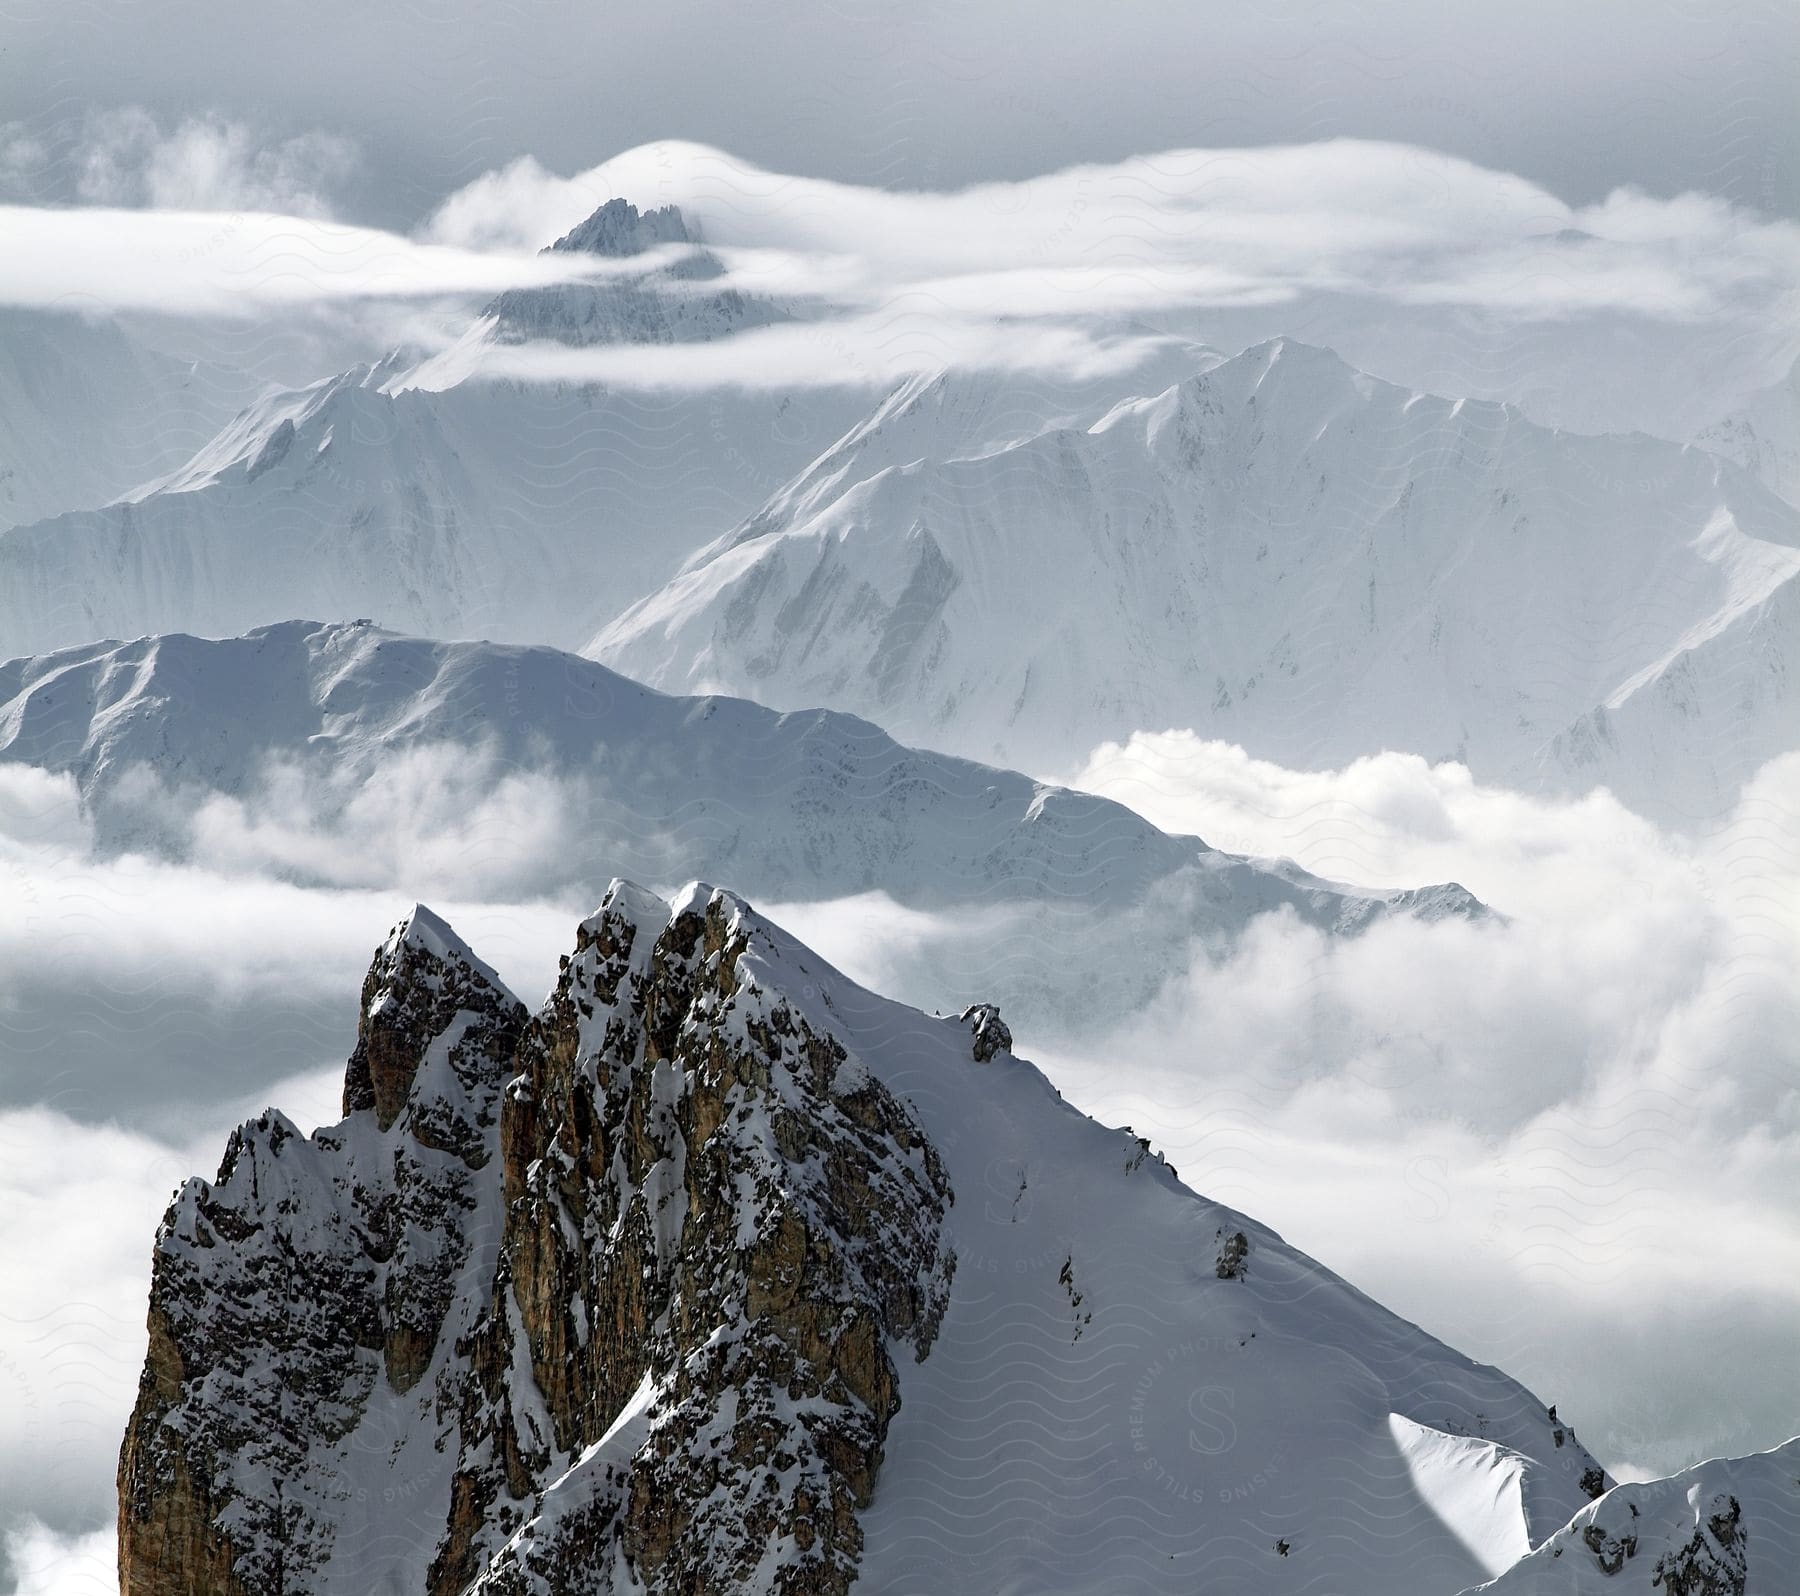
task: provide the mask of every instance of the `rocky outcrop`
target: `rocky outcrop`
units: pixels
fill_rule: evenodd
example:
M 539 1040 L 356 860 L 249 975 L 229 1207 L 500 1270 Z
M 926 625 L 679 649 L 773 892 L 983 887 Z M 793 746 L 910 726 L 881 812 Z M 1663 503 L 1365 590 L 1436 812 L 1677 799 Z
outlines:
M 1742 1506 L 1736 1497 L 1722 1492 L 1714 1497 L 1689 1541 L 1657 1559 L 1654 1584 L 1669 1596 L 1745 1596 L 1748 1577 L 1747 1531 L 1742 1522 Z
M 972 1053 L 976 1062 L 986 1063 L 1001 1051 L 1011 1052 L 1014 1038 L 995 1005 L 979 1003 L 966 1008 L 961 1015 L 961 1020 L 970 1027 L 972 1038 Z
M 722 894 L 691 898 L 670 917 L 658 900 L 620 886 L 582 930 L 556 990 L 526 1036 L 503 1122 L 508 1201 L 506 1255 L 519 1336 L 550 1420 L 549 1446 L 533 1458 L 529 1436 L 504 1435 L 491 1453 L 546 1468 L 552 1455 L 583 1455 L 603 1439 L 636 1391 L 645 1391 L 648 1440 L 633 1454 L 596 1456 L 496 1557 L 477 1588 L 491 1593 L 609 1591 L 614 1577 L 595 1545 L 609 1545 L 650 1589 L 842 1591 L 852 1581 L 861 1544 L 856 1512 L 870 1501 L 898 1391 L 892 1348 L 925 1357 L 947 1300 L 953 1259 L 940 1238 L 951 1190 L 938 1157 L 907 1108 L 827 1034 L 814 1032 L 781 996 L 742 982 L 737 967 L 752 935 L 738 903 Z M 487 1389 L 500 1391 L 513 1347 L 487 1348 Z M 496 1475 L 462 1487 L 471 1498 L 512 1485 Z
M 542 253 L 564 256 L 589 254 L 614 263 L 649 255 L 643 271 L 609 269 L 593 281 L 505 290 L 485 307 L 497 338 L 505 342 L 548 340 L 579 346 L 628 343 L 659 344 L 708 340 L 788 318 L 787 313 L 770 302 L 721 284 L 726 268 L 716 255 L 698 247 L 699 239 L 674 205 L 642 212 L 623 198 L 614 198 Z
M 1583 1596 L 1604 1590 L 1608 1596 L 1742 1596 L 1790 1589 L 1800 1561 L 1800 1438 L 1765 1453 L 1707 1461 L 1668 1478 L 1613 1486 L 1504 1574 L 1479 1590 L 1482 1596 Z
M 526 1016 L 522 1005 L 428 911 L 418 910 L 378 951 L 365 986 L 343 1123 L 308 1138 L 274 1110 L 234 1131 L 214 1181 L 191 1180 L 177 1193 L 157 1235 L 149 1319 L 151 1348 L 119 1463 L 119 1563 L 124 1596 L 258 1596 L 314 1590 L 328 1565 L 358 1551 L 344 1542 L 375 1522 L 368 1492 L 395 1491 L 394 1476 L 416 1478 L 417 1459 L 384 1471 L 372 1453 L 376 1426 L 392 1432 L 417 1415 L 428 1434 L 437 1408 L 461 1395 L 450 1340 L 486 1302 L 493 1263 L 483 1218 L 498 1192 L 498 1171 L 486 1168 L 497 1145 L 499 1098 Z
M 1347 1596 L 1446 1595 L 1496 1567 L 1489 1548 L 1555 1542 L 1552 1571 L 1615 1578 L 1711 1579 L 1728 1545 L 1677 1502 L 1649 1535 L 1557 1414 L 1501 1373 L 1441 1347 L 1251 1221 L 1186 1190 L 1143 1138 L 1087 1119 L 1021 1058 L 993 1008 L 934 1017 L 867 993 L 728 894 L 693 887 L 671 903 L 615 881 L 533 1017 L 438 919 L 419 909 L 379 949 L 364 990 L 341 1122 L 309 1136 L 273 1111 L 234 1132 L 217 1178 L 184 1186 L 156 1238 L 148 1357 L 120 1465 L 120 1563 L 127 1596 L 711 1596 L 740 1591 L 1193 1589 L 1197 1557 L 1253 1546 L 1254 1568 L 1222 1562 L 1221 1593 L 1330 1588 Z M 1785 1548 L 1765 1498 L 1721 1478 L 1744 1508 L 1735 1542 L 1781 1566 Z
M 899 1393 L 895 1356 L 925 1357 L 947 1303 L 954 1260 L 942 1230 L 952 1193 L 941 1161 L 909 1110 L 833 1036 L 739 972 L 754 933 L 747 910 L 728 895 L 699 893 L 675 906 L 618 883 L 579 934 L 546 1007 L 532 1020 L 446 926 L 421 908 L 379 949 L 366 982 L 340 1124 L 308 1137 L 273 1111 L 234 1132 L 217 1180 L 184 1186 L 159 1230 L 150 1314 L 151 1348 L 120 1462 L 120 1579 L 127 1596 L 281 1596 L 355 1588 L 501 1592 L 847 1590 Z

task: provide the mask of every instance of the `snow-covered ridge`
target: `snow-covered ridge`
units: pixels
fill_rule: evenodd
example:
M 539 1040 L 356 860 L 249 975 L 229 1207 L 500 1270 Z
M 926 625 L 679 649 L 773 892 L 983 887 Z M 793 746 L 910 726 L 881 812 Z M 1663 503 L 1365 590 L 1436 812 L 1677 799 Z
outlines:
M 583 658 L 546 649 L 404 638 L 366 624 L 288 623 L 224 641 L 177 636 L 108 643 L 0 665 L 0 759 L 71 773 L 107 844 L 187 852 L 198 844 L 182 828 L 213 794 L 251 803 L 272 767 L 304 776 L 315 823 L 328 828 L 370 778 L 395 759 L 451 748 L 469 806 L 521 773 L 556 780 L 567 798 L 570 845 L 537 866 L 565 892 L 602 867 L 665 883 L 704 873 L 785 902 L 882 891 L 905 906 L 967 909 L 969 944 L 936 968 L 946 986 L 958 959 L 991 989 L 962 995 L 1079 1009 L 1095 982 L 1146 995 L 1188 958 L 1193 940 L 1222 951 L 1259 914 L 1281 911 L 1348 935 L 1386 914 L 1479 914 L 1479 905 L 1456 885 L 1376 893 L 1322 880 L 1281 861 L 1249 860 L 1161 832 L 1123 805 L 948 756 L 904 748 L 868 722 L 826 710 L 783 715 L 738 698 L 664 696 Z
M 249 376 L 208 363 L 175 360 L 114 323 L 81 315 L 5 308 L 0 311 L 0 530 L 74 510 L 105 505 L 175 468 L 208 440 L 261 385 Z
M 480 355 L 494 340 L 582 345 L 705 340 L 786 317 L 782 308 L 715 283 L 722 270 L 673 208 L 644 212 L 616 199 L 550 248 L 606 264 L 592 280 L 498 296 L 457 344 L 424 360 L 399 352 L 294 390 L 267 394 L 238 412 L 193 403 L 161 364 L 103 328 L 81 334 L 98 347 L 87 364 L 120 368 L 118 399 L 86 393 L 100 429 L 128 459 L 68 462 L 63 436 L 94 433 L 68 406 L 53 411 L 56 437 L 8 437 L 9 417 L 33 415 L 29 392 L 10 405 L 0 380 L 0 657 L 156 630 L 230 634 L 296 614 L 369 615 L 411 630 L 579 645 L 618 610 L 671 574 L 689 554 L 740 520 L 868 408 L 861 386 L 787 393 L 609 391 L 596 384 L 493 382 Z M 59 498 L 36 482 L 38 461 L 84 484 Z M 60 388 L 34 374 L 32 392 Z
M 1800 1442 L 1800 1438 L 1763 1453 L 1741 1458 L 1710 1460 L 1666 1479 L 1621 1485 L 1578 1513 L 1569 1525 L 1480 1591 L 1497 1596 L 1786 1596 L 1800 1572 Z
M 596 636 L 587 652 L 658 686 L 713 682 L 780 707 L 818 701 L 871 716 L 905 739 L 1043 772 L 1073 769 L 1095 745 L 1147 728 L 1188 727 L 1296 768 L 1319 768 L 1392 747 L 1467 762 L 1479 777 L 1562 785 L 1616 782 L 1628 798 L 1692 817 L 1717 812 L 1751 769 L 1800 740 L 1800 704 L 1787 684 L 1800 545 L 1800 513 L 1720 458 L 1641 435 L 1585 437 L 1538 427 L 1510 407 L 1416 394 L 1357 372 L 1328 352 L 1286 339 L 1254 347 L 1167 388 L 996 444 L 943 427 L 954 386 L 914 385 L 760 511 Z
M 555 993 L 521 1031 L 506 998 L 471 982 L 454 934 L 417 915 L 380 949 L 365 990 L 359 1059 L 384 1050 L 407 1094 L 385 1131 L 350 1066 L 347 1120 L 308 1139 L 272 1112 L 237 1133 L 218 1181 L 185 1186 L 159 1232 L 151 1354 L 121 1469 L 121 1545 L 129 1592 L 460 1591 L 557 1593 L 771 1588 L 1157 1590 L 1453 1594 L 1548 1535 L 1609 1482 L 1563 1421 L 1530 1392 L 1399 1320 L 1254 1221 L 1198 1197 L 1137 1139 L 1081 1116 L 1004 1043 L 996 1016 L 932 1018 L 864 991 L 730 894 L 692 886 L 669 900 L 619 882 L 581 928 Z M 411 1134 L 421 1091 L 481 1103 L 510 1074 L 497 1125 L 461 1157 Z M 459 1245 L 430 1245 L 452 1214 Z
M 1695 443 L 1739 463 L 1789 503 L 1800 503 L 1800 360 L 1796 360 L 1783 379 L 1752 394 L 1741 407 L 1697 433 Z

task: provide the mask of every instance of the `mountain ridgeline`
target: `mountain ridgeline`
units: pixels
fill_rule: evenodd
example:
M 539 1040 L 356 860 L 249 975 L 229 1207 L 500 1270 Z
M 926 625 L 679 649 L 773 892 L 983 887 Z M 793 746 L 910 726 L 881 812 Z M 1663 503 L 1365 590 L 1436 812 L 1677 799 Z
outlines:
M 1506 1571 L 1612 1483 L 1553 1410 L 1497 1370 L 1471 1362 L 1385 1311 L 1254 1221 L 1195 1196 L 1145 1143 L 1079 1115 L 1011 1047 L 1010 1030 L 991 1007 L 934 1019 L 861 990 L 730 894 L 696 886 L 667 902 L 620 881 L 578 931 L 550 997 L 531 1015 L 448 926 L 421 907 L 381 945 L 363 988 L 341 1122 L 308 1136 L 273 1109 L 233 1133 L 216 1179 L 186 1183 L 156 1235 L 148 1356 L 119 1466 L 119 1556 L 123 1596 L 322 1596 L 322 1592 L 537 1593 L 1110 1588 L 1275 1593 L 1455 1593 Z

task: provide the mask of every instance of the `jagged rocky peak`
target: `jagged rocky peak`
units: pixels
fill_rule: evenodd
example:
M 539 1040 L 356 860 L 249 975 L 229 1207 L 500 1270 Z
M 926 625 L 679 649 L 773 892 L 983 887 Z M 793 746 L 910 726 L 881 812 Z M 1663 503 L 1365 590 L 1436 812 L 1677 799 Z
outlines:
M 426 1596 L 579 1596 L 874 1589 L 1192 1590 L 1197 1566 L 1225 1593 L 1451 1596 L 1529 1552 L 1610 1483 L 1564 1422 L 1525 1389 L 1397 1319 L 1261 1226 L 1186 1189 L 1144 1141 L 1081 1116 L 1022 1058 L 990 1004 L 934 1018 L 863 991 L 728 893 L 697 885 L 669 900 L 617 881 L 578 930 L 551 994 L 529 1018 L 446 925 L 417 910 L 378 949 L 364 991 L 343 1121 L 309 1136 L 273 1112 L 237 1131 L 217 1179 L 181 1189 L 155 1241 L 149 1355 L 120 1461 L 120 1563 L 126 1596 L 301 1596 L 388 1590 Z M 1209 1415 L 1225 1413 L 1239 1442 L 1221 1448 Z
M 377 1525 L 345 1523 L 347 1481 L 371 1487 L 384 1473 L 374 1435 L 409 1436 L 431 1456 L 463 1392 L 457 1345 L 485 1309 L 491 1285 L 499 1096 L 526 1017 L 523 1007 L 439 918 L 419 909 L 378 950 L 363 992 L 357 1049 L 346 1076 L 346 1119 L 309 1137 L 273 1110 L 233 1132 L 215 1180 L 189 1180 L 175 1196 L 156 1237 L 149 1316 L 150 1351 L 119 1463 L 119 1569 L 124 1596 L 323 1591 L 326 1570 L 376 1557 Z M 419 1452 L 389 1456 L 385 1473 L 419 1476 Z
M 345 1590 L 488 1591 L 847 1589 L 900 1389 L 895 1359 L 925 1357 L 947 1303 L 955 1260 L 943 1228 L 952 1197 L 944 1166 L 910 1109 L 845 1048 L 748 969 L 759 925 L 739 899 L 698 887 L 672 904 L 618 882 L 577 936 L 552 997 L 532 1020 L 446 924 L 421 908 L 391 932 L 366 978 L 342 1122 L 309 1138 L 274 1113 L 235 1132 L 217 1181 L 184 1186 L 157 1235 L 147 1365 L 120 1461 L 120 1559 L 125 1592 L 265 1595 Z
M 671 904 L 621 882 L 582 926 L 554 993 L 526 1035 L 506 1114 L 507 1263 L 532 1375 L 548 1417 L 548 1433 L 509 1432 L 493 1453 L 521 1459 L 539 1480 L 574 1456 L 578 1467 L 537 1499 L 531 1522 L 502 1546 L 475 1588 L 485 1592 L 569 1592 L 615 1588 L 602 1568 L 616 1557 L 656 1591 L 846 1590 L 862 1545 L 856 1513 L 871 1501 L 889 1422 L 899 1406 L 895 1353 L 926 1356 L 947 1302 L 954 1259 L 942 1230 L 951 1195 L 944 1167 L 908 1106 L 749 968 L 760 925 L 737 898 L 696 887 Z M 525 1492 L 491 1468 L 468 1478 L 468 1496 Z
M 549 247 L 556 251 L 577 251 L 619 258 L 636 255 L 661 245 L 697 242 L 678 208 L 672 204 L 644 212 L 620 196 L 604 204 L 589 217 Z
M 542 253 L 587 254 L 630 264 L 609 268 L 594 280 L 506 291 L 488 303 L 484 314 L 492 319 L 493 335 L 505 342 L 548 340 L 581 346 L 615 343 L 662 343 L 704 341 L 788 318 L 789 313 L 772 301 L 718 284 L 727 269 L 717 254 L 700 247 L 699 233 L 673 204 L 643 212 L 624 198 L 614 198 Z M 672 258 L 636 260 L 675 245 Z
M 427 1096 L 414 1105 L 415 1133 L 431 1134 L 441 1127 L 441 1109 L 475 1098 L 499 1083 L 483 1078 L 496 1049 L 496 1030 L 513 1024 L 518 1004 L 492 969 L 479 959 L 442 919 L 420 904 L 394 928 L 373 960 L 362 990 L 357 1045 L 347 1067 L 343 1098 L 344 1114 L 372 1109 L 379 1129 L 386 1131 L 408 1105 L 419 1070 L 428 1063 L 447 1068 L 454 1081 L 431 1079 Z

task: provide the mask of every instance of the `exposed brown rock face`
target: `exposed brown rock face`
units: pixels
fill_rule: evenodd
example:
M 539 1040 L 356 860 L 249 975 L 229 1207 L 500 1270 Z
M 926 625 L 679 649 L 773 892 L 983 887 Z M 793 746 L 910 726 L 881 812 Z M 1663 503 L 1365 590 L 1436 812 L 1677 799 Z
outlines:
M 306 1591 L 343 1542 L 373 1525 L 375 1504 L 359 1503 L 360 1523 L 346 1509 L 345 1479 L 369 1442 L 361 1427 L 384 1386 L 401 1395 L 417 1385 L 433 1363 L 447 1313 L 474 1280 L 485 1303 L 493 1264 L 476 1246 L 482 1187 L 498 1188 L 497 1174 L 481 1173 L 496 1142 L 499 1095 L 526 1016 L 522 1007 L 421 910 L 380 949 L 364 991 L 357 1054 L 345 1092 L 351 1112 L 342 1125 L 309 1138 L 272 1110 L 232 1134 L 215 1181 L 190 1180 L 173 1201 L 157 1237 L 150 1311 L 150 1350 L 119 1464 L 121 1590 L 131 1596 L 259 1596 Z M 416 1399 L 420 1412 L 460 1393 L 461 1376 L 442 1359 L 438 1380 Z
M 954 1260 L 942 1236 L 950 1184 L 909 1109 L 851 1057 L 743 973 L 756 923 L 727 895 L 698 896 L 678 908 L 618 886 L 581 932 L 552 998 L 532 1021 L 438 921 L 417 916 L 376 955 L 345 1087 L 346 1122 L 307 1140 L 276 1114 L 235 1132 L 218 1180 L 184 1187 L 159 1232 L 151 1314 L 152 1346 L 120 1464 L 122 1585 L 128 1593 L 257 1596 L 375 1588 L 573 1595 L 591 1591 L 844 1591 L 856 1574 L 861 1528 L 898 1398 L 897 1351 L 925 1357 L 947 1302 Z
M 608 1590 L 612 1578 L 592 1557 L 597 1535 L 616 1544 L 637 1577 L 656 1590 L 737 1591 L 759 1567 L 776 1590 L 841 1591 L 851 1583 L 861 1542 L 855 1511 L 870 1499 L 898 1389 L 890 1341 L 925 1355 L 947 1299 L 952 1260 L 939 1241 L 950 1190 L 939 1160 L 903 1104 L 847 1057 L 835 1038 L 813 1034 L 780 996 L 742 985 L 737 964 L 750 939 L 727 897 L 689 906 L 652 940 L 654 910 L 618 897 L 584 927 L 558 989 L 528 1032 L 503 1117 L 512 1298 L 559 1451 L 592 1446 L 646 1377 L 654 1384 L 656 1427 L 647 1445 L 584 1489 L 578 1513 L 549 1504 L 534 1533 L 498 1557 L 479 1588 L 491 1592 Z

